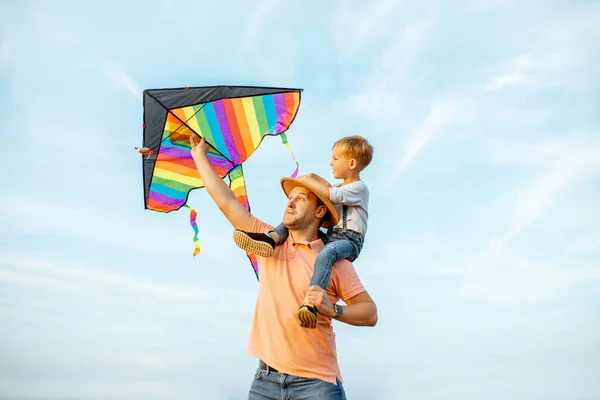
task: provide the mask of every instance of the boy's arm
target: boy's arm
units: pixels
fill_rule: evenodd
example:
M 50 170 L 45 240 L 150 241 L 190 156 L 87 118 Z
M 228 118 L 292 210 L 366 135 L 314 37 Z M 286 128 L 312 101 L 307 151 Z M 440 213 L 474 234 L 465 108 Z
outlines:
M 369 195 L 367 186 L 361 181 L 359 181 L 343 186 L 332 187 L 329 191 L 330 200 L 336 204 L 343 204 L 349 206 L 361 206 L 366 209 L 366 205 Z
M 206 189 L 211 197 L 228 220 L 237 229 L 245 229 L 251 218 L 251 214 L 238 201 L 232 191 L 213 169 L 207 158 L 208 145 L 206 143 L 204 137 L 200 140 L 196 135 L 192 135 L 190 139 L 192 146 L 192 156 Z
M 312 184 L 310 185 L 314 185 L 317 189 L 323 193 L 326 193 L 328 198 L 329 198 L 331 185 L 330 184 L 326 185 L 321 183 L 321 182 L 316 179 L 310 183 Z M 308 173 L 307 176 L 310 177 L 319 177 L 315 174 L 313 173 Z

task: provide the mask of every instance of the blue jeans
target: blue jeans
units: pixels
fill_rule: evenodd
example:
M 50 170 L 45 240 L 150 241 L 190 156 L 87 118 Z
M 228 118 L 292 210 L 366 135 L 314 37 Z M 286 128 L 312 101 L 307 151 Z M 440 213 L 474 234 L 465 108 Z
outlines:
M 362 234 L 349 230 L 344 231 L 338 228 L 333 228 L 328 231 L 326 244 L 316 257 L 313 274 L 309 286 L 318 286 L 326 290 L 332 271 L 332 267 L 334 263 L 340 260 L 347 259 L 352 262 L 357 259 L 362 249 L 364 238 Z
M 337 385 L 317 379 L 307 378 L 303 378 L 291 375 L 282 374 L 273 371 L 261 361 L 257 370 L 249 392 L 248 400 L 337 400 L 346 400 L 345 393 L 341 382 L 337 379 Z

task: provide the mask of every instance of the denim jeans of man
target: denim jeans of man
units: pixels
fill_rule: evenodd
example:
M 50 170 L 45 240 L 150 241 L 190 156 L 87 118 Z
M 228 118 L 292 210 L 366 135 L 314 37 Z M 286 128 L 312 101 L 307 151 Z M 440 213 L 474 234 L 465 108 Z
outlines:
M 257 370 L 249 392 L 248 400 L 346 400 L 345 392 L 341 383 L 337 379 L 337 385 L 317 379 L 305 378 L 283 374 L 273 371 L 261 361 Z

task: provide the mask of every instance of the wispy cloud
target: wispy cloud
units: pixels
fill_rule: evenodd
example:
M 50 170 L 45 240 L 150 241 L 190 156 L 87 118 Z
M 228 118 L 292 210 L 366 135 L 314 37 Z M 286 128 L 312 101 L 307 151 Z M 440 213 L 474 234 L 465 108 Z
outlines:
M 253 3 L 252 9 L 252 13 L 245 18 L 247 22 L 241 35 L 241 39 L 239 44 L 238 51 L 240 58 L 244 58 L 250 49 L 252 43 L 256 41 L 263 27 L 266 26 L 265 22 L 267 19 L 271 10 L 277 3 L 275 0 L 259 0 L 259 3 Z
M 395 10 L 399 7 L 400 3 L 392 0 L 385 0 L 367 4 L 361 9 L 357 8 L 355 4 L 351 6 L 345 1 L 338 2 L 338 8 L 334 11 L 332 28 L 334 37 L 341 48 L 340 53 L 340 58 L 342 61 L 353 57 L 360 49 L 371 41 L 380 36 L 384 32 L 387 25 L 394 20 L 393 16 Z
M 379 67 L 382 73 L 387 75 L 388 79 L 401 76 L 406 73 L 423 47 L 427 39 L 435 27 L 438 19 L 434 16 L 430 16 L 425 18 L 412 21 L 404 26 L 391 44 L 381 56 Z
M 161 356 L 148 354 L 135 357 L 132 362 L 134 366 L 139 367 L 161 370 L 164 370 L 176 368 L 185 368 L 196 367 L 204 364 L 195 358 L 179 356 L 167 356 L 163 355 Z
M 415 78 L 410 73 L 417 57 L 424 47 L 430 34 L 434 30 L 437 20 L 433 15 L 425 18 L 411 20 L 396 31 L 380 50 L 375 53 L 370 69 L 362 75 L 354 93 L 334 102 L 334 112 L 345 119 L 349 111 L 358 117 L 368 119 L 371 123 L 372 135 L 376 135 L 383 128 L 388 131 L 393 120 L 393 126 L 407 125 L 407 120 L 412 119 L 406 113 L 405 105 L 408 103 L 404 89 Z M 397 12 L 389 3 L 383 2 L 378 6 L 389 12 L 385 18 L 393 22 Z M 378 14 L 379 10 L 363 11 Z M 354 27 L 353 23 L 349 20 L 348 27 Z M 345 42 L 352 43 L 352 40 L 346 38 Z M 359 19 L 363 13 L 359 13 Z
M 45 39 L 49 38 L 53 40 L 73 47 L 78 47 L 81 43 L 81 36 L 73 31 L 70 30 L 71 25 L 67 24 L 62 24 L 54 20 L 50 14 L 45 12 L 39 8 L 35 8 L 32 18 L 35 28 L 39 30 L 41 34 Z
M 596 140 L 583 137 L 578 137 L 567 141 L 552 142 L 548 145 L 539 147 L 540 152 L 545 153 L 544 157 L 536 156 L 547 160 L 539 167 L 542 171 L 536 180 L 518 189 L 517 194 L 517 199 L 509 227 L 505 233 L 491 239 L 490 244 L 490 249 L 499 249 L 522 232 L 530 225 L 539 219 L 563 193 L 571 188 L 573 184 L 591 175 L 594 176 L 600 174 L 600 144 Z
M 142 98 L 142 91 L 134 80 L 134 79 L 127 75 L 122 68 L 119 67 L 114 61 L 110 60 L 106 60 L 104 64 L 106 74 L 116 82 L 122 86 L 134 96 L 134 98 L 141 102 Z
M 600 34 L 596 20 L 600 15 L 600 9 L 592 7 L 582 16 L 582 12 L 568 13 L 562 18 L 548 25 L 534 40 L 535 46 L 528 52 L 519 55 L 503 63 L 497 68 L 498 73 L 490 78 L 483 86 L 484 91 L 496 91 L 512 87 L 531 86 L 565 86 L 578 79 L 582 66 L 589 65 L 590 57 L 598 53 L 594 49 Z
M 499 90 L 508 87 L 525 85 L 529 82 L 531 78 L 528 74 L 532 74 L 535 69 L 539 67 L 539 62 L 532 54 L 526 54 L 510 60 L 504 68 L 506 72 L 494 77 L 490 78 L 484 86 L 484 90 L 489 91 Z
M 71 268 L 37 260 L 24 258 L 4 258 L 0 259 L 0 280 L 4 282 L 24 286 L 32 286 L 40 288 L 73 292 L 84 294 L 90 291 L 96 294 L 101 293 L 119 293 L 123 295 L 155 300 L 162 302 L 172 302 L 199 303 L 206 300 L 207 293 L 202 290 L 188 287 L 147 282 L 123 275 L 89 269 Z
M 585 282 L 600 280 L 600 265 L 596 264 L 553 261 L 548 260 L 540 261 L 522 254 L 514 254 L 507 251 L 487 252 L 475 257 L 473 261 L 475 266 L 465 278 L 466 282 L 459 287 L 459 293 L 466 297 L 498 303 L 518 303 L 542 301 Z
M 414 136 L 409 141 L 407 146 L 396 167 L 391 179 L 392 181 L 396 179 L 404 172 L 415 157 L 438 133 L 456 121 L 458 114 L 457 105 L 453 100 L 439 102 L 432 107 Z
M 2 39 L 2 41 L 0 44 L 0 62 L 4 63 L 8 61 L 12 54 L 12 49 L 7 39 Z
M 79 204 L 65 204 L 39 203 L 24 195 L 19 196 L 6 196 L 0 199 L 0 206 L 8 212 L 0 214 L 0 219 L 5 225 L 18 227 L 13 231 L 28 234 L 58 234 L 64 237 L 82 239 L 97 243 L 138 250 L 146 253 L 150 252 L 155 254 L 172 255 L 178 254 L 177 250 L 168 246 L 149 246 L 147 241 L 148 235 L 154 236 L 156 219 L 148 219 L 115 213 L 111 210 L 102 210 L 86 207 Z M 127 221 L 126 228 L 114 229 L 120 225 Z

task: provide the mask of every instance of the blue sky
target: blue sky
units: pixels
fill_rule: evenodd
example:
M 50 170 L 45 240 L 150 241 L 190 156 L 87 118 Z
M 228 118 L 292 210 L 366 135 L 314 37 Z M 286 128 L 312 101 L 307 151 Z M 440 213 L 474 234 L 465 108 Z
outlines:
M 132 149 L 142 143 L 142 89 L 229 84 L 304 88 L 299 114 L 287 135 L 303 173 L 313 171 L 330 179 L 330 147 L 337 138 L 350 134 L 364 134 L 375 146 L 375 159 L 363 175 L 371 190 L 369 233 L 356 268 L 379 308 L 379 324 L 373 329 L 335 324 L 341 366 L 349 399 L 472 400 L 600 399 L 600 211 L 600 73 L 600 4 L 590 1 L 515 1 L 511 0 L 335 2 L 152 2 L 0 2 L 0 119 L 4 125 L 0 209 L 0 399 L 245 399 L 257 363 L 245 351 L 258 286 L 244 254 L 231 241 L 231 228 L 202 189 L 189 196 L 197 210 L 202 253 L 194 259 L 188 212 L 161 214 L 144 210 L 140 156 Z M 296 167 L 279 139 L 266 140 L 244 167 L 253 213 L 271 223 L 279 222 L 286 202 L 277 181 Z

